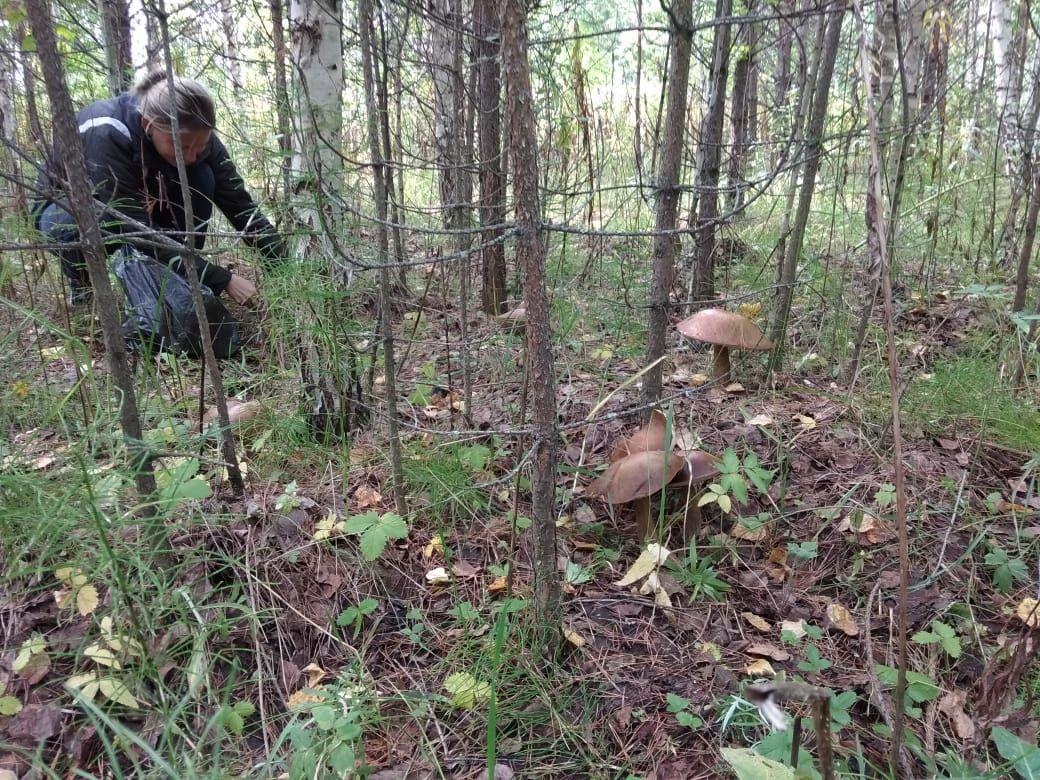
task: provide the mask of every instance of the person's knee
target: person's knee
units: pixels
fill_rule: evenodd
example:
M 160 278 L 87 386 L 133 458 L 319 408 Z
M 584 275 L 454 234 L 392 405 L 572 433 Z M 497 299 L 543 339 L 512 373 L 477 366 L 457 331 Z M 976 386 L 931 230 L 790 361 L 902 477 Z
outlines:
M 79 231 L 74 218 L 62 207 L 51 202 L 41 212 L 37 220 L 37 227 L 44 236 L 58 243 L 71 243 L 79 240 Z

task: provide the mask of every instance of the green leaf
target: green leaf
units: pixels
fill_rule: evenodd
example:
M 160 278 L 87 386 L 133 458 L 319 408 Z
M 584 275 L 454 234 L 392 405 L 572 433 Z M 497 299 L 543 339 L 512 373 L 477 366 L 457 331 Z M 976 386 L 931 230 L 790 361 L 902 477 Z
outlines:
M 996 747 L 998 752 L 1003 758 L 1011 763 L 1018 775 L 1026 780 L 1040 780 L 1040 749 L 1035 745 L 1025 741 L 1006 729 L 999 727 L 994 727 L 991 731 L 990 736 Z
M 818 554 L 818 542 L 814 541 L 808 541 L 799 543 L 789 542 L 787 546 L 788 553 L 801 560 L 810 560 L 816 558 Z
M 319 705 L 310 710 L 315 723 L 319 728 L 326 731 L 330 730 L 335 726 L 336 720 L 336 712 L 331 705 Z
M 676 721 L 682 726 L 693 729 L 700 727 L 703 722 L 701 718 L 685 710 L 676 713 Z
M 895 486 L 889 483 L 884 483 L 875 494 L 874 500 L 876 505 L 880 508 L 884 508 L 892 503 L 895 499 L 896 493 Z
M 723 454 L 722 460 L 719 465 L 719 470 L 724 474 L 735 474 L 739 471 L 740 463 L 738 458 L 732 448 L 727 448 Z
M 353 515 L 348 518 L 343 531 L 348 534 L 357 535 L 361 534 L 379 522 L 379 514 L 371 509 L 370 511 L 357 515 Z
M 795 780 L 794 771 L 789 767 L 781 763 L 759 755 L 749 748 L 722 748 L 721 752 L 723 758 L 731 767 L 739 780 Z
M 356 768 L 356 757 L 355 752 L 352 746 L 345 744 L 339 744 L 332 752 L 329 757 L 329 763 L 336 773 L 337 777 L 346 777 L 353 776 Z
M 16 714 L 22 710 L 22 704 L 18 699 L 12 696 L 0 696 L 0 716 L 11 716 Z
M 669 692 L 666 695 L 667 711 L 671 713 L 677 713 L 687 709 L 691 704 L 690 700 L 684 698 Z
M 458 449 L 458 456 L 460 461 L 472 471 L 477 472 L 483 471 L 491 460 L 492 452 L 489 448 L 483 445 L 473 445 Z
M 474 621 L 480 619 L 480 614 L 469 601 L 463 601 L 451 610 L 451 614 L 458 619 L 466 621 Z
M 578 585 L 586 583 L 592 580 L 593 574 L 591 570 L 573 561 L 568 561 L 565 572 L 565 581 L 572 585 Z
M 489 700 L 491 695 L 491 683 L 481 680 L 466 672 L 458 672 L 445 679 L 444 687 L 452 697 L 452 705 L 460 709 L 473 709 L 477 703 Z

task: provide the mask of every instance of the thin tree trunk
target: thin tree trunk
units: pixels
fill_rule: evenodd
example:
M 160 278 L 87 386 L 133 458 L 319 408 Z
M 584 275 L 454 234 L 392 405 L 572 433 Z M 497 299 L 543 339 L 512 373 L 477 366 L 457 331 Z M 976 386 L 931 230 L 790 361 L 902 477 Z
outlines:
M 745 22 L 740 27 L 737 38 L 740 54 L 734 66 L 731 105 L 731 144 L 727 176 L 729 189 L 725 200 L 727 212 L 735 214 L 742 209 L 745 195 L 748 185 L 744 173 L 748 151 L 751 116 L 752 81 L 754 74 L 753 23 Z M 750 2 L 747 13 L 753 15 L 755 11 L 754 2 Z
M 715 239 L 719 214 L 718 201 L 718 187 L 720 175 L 726 88 L 728 76 L 730 24 L 722 23 L 715 27 L 712 63 L 708 81 L 707 112 L 703 123 L 698 153 L 698 167 L 696 183 L 697 212 L 695 246 L 695 265 L 692 278 L 691 308 L 700 308 L 715 297 L 714 270 Z M 732 0 L 717 0 L 715 20 L 728 18 L 732 12 Z
M 232 0 L 220 0 L 222 26 L 225 38 L 225 60 L 228 74 L 231 78 L 233 92 L 238 93 L 243 86 L 240 56 L 237 38 L 235 14 L 236 10 Z
M 132 83 L 133 75 L 131 48 L 129 4 L 126 0 L 100 0 L 100 12 L 105 50 L 109 90 L 114 96 L 128 89 Z
M 846 6 L 840 3 L 828 22 L 823 52 L 819 62 L 819 72 L 815 80 L 813 99 L 805 139 L 805 159 L 803 167 L 799 199 L 790 237 L 786 246 L 780 285 L 777 291 L 777 304 L 769 334 L 775 345 L 771 361 L 773 367 L 777 366 L 782 358 L 787 325 L 789 319 L 798 259 L 800 255 L 821 157 L 823 135 L 830 89 Z
M 42 0 L 27 0 L 26 7 L 52 109 L 55 145 L 64 162 L 68 179 L 68 204 L 78 226 L 85 260 L 96 300 L 109 369 L 120 396 L 119 405 L 120 424 L 127 443 L 128 462 L 146 515 L 152 516 L 151 501 L 156 489 L 151 457 L 144 445 L 133 380 L 128 367 L 126 347 L 121 332 L 120 307 L 108 275 L 103 240 L 91 199 L 92 190 L 61 58 L 59 54 L 49 4 Z M 146 545 L 156 554 L 168 544 L 161 517 L 151 517 L 148 527 Z
M 513 169 L 514 197 L 518 233 L 517 256 L 524 273 L 524 298 L 527 310 L 527 364 L 532 395 L 533 440 L 532 511 L 535 550 L 532 563 L 536 606 L 548 648 L 555 646 L 560 628 L 560 581 L 556 561 L 555 488 L 558 439 L 549 305 L 545 277 L 545 252 L 541 234 L 541 218 L 538 193 L 537 136 L 528 58 L 525 0 L 502 0 L 501 13 L 502 59 L 506 90 L 506 123 Z
M 384 171 L 383 146 L 380 136 L 380 123 L 375 84 L 377 79 L 371 0 L 358 0 L 358 14 L 367 118 L 367 130 L 371 157 L 376 215 L 379 221 L 376 227 L 378 252 L 381 323 L 383 340 L 384 389 L 386 394 L 388 431 L 396 510 L 403 516 L 406 510 L 397 408 L 396 377 L 391 309 L 392 290 L 388 231 L 386 226 L 388 201 Z M 385 70 L 379 78 L 386 79 Z
M 643 401 L 648 404 L 656 402 L 660 396 L 662 380 L 662 366 L 656 362 L 664 353 L 669 320 L 670 296 L 674 272 L 678 235 L 664 232 L 676 229 L 680 192 L 679 185 L 682 166 L 683 138 L 686 125 L 687 100 L 692 42 L 689 28 L 692 23 L 692 0 L 676 0 L 671 9 L 670 47 L 671 51 L 667 90 L 667 111 L 660 148 L 656 190 L 657 195 L 652 275 L 649 296 L 647 351 L 647 363 L 650 367 L 643 377 Z
M 273 57 L 275 97 L 275 106 L 278 130 L 278 142 L 282 157 L 280 167 L 284 200 L 288 202 L 292 195 L 292 127 L 289 113 L 290 107 L 286 75 L 286 48 L 284 30 L 284 8 L 282 0 L 269 0 L 273 49 Z
M 474 34 L 478 73 L 477 106 L 477 128 L 480 164 L 480 198 L 482 290 L 482 307 L 487 314 L 498 314 L 504 312 L 506 295 L 506 274 L 504 248 L 501 242 L 502 224 L 505 216 L 503 176 L 501 162 L 501 130 L 499 42 L 499 17 L 497 0 L 474 0 L 473 13 Z
M 1022 245 L 1018 255 L 1014 301 L 1012 305 L 1012 311 L 1017 312 L 1021 311 L 1025 308 L 1029 279 L 1029 270 L 1032 260 L 1034 243 L 1037 229 L 1038 217 L 1040 213 L 1040 183 L 1035 175 L 1032 184 L 1032 192 L 1027 213 Z
M 200 337 L 206 368 L 209 375 L 218 411 L 222 449 L 229 481 L 235 493 L 240 495 L 244 490 L 244 485 L 229 417 L 221 369 L 213 348 L 212 335 L 195 260 L 195 225 L 191 193 L 182 146 L 175 142 L 174 147 L 176 165 L 183 205 L 186 253 L 190 260 L 181 264 L 189 284 L 194 310 L 199 326 Z M 167 82 L 172 95 L 174 88 L 174 74 L 167 16 L 164 7 L 164 0 L 153 0 L 155 13 L 159 26 L 165 62 Z M 174 110 L 169 117 L 171 132 L 174 138 L 178 138 L 180 133 L 178 113 Z

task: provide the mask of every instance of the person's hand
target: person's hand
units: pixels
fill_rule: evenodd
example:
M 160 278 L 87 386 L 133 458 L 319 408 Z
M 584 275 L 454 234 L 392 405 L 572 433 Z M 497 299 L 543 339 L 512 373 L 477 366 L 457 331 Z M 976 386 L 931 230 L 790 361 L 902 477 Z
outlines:
M 257 287 L 249 280 L 238 275 L 233 274 L 225 289 L 228 295 L 236 302 L 241 305 L 245 305 L 257 295 Z

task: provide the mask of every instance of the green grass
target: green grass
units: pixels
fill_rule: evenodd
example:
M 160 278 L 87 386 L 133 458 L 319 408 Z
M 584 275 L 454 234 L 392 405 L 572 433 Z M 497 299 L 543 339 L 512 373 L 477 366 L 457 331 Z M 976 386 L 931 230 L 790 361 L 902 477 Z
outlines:
M 913 381 L 903 398 L 903 411 L 908 421 L 916 421 L 929 431 L 964 437 L 978 435 L 983 441 L 991 441 L 1026 452 L 1040 452 L 1040 415 L 1028 394 L 1017 398 L 1007 383 L 1000 379 L 1000 368 L 996 361 L 983 356 L 972 356 L 953 359 L 935 366 L 930 379 L 918 378 Z

